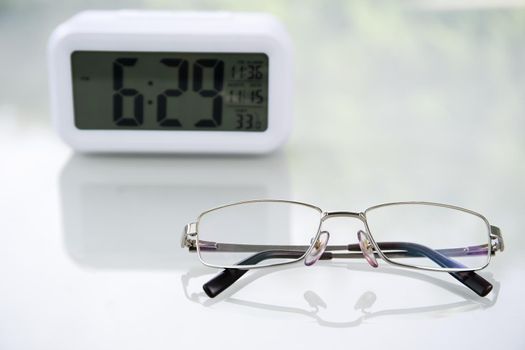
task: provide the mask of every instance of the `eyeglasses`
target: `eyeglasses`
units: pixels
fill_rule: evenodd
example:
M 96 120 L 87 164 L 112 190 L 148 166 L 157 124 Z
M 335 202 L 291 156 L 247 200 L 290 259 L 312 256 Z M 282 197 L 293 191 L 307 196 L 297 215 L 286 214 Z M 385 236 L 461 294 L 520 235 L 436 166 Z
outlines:
M 211 298 L 220 294 L 251 269 L 264 268 L 303 261 L 306 266 L 311 266 L 320 260 L 364 258 L 373 268 L 379 267 L 377 258 L 396 266 L 421 270 L 446 272 L 480 296 L 486 296 L 492 289 L 492 284 L 473 271 L 484 269 L 496 251 L 504 251 L 504 244 L 500 229 L 491 225 L 485 217 L 473 211 L 451 205 L 427 202 L 399 202 L 376 205 L 358 213 L 345 211 L 325 212 L 315 206 L 305 203 L 283 200 L 252 200 L 221 206 L 204 212 L 193 222 L 185 226 L 181 241 L 181 246 L 197 253 L 201 262 L 207 266 L 225 269 L 202 286 L 205 292 Z M 358 218 L 364 225 L 364 229 L 357 231 L 357 243 L 348 243 L 348 237 L 331 237 L 329 231 L 321 229 L 328 218 Z

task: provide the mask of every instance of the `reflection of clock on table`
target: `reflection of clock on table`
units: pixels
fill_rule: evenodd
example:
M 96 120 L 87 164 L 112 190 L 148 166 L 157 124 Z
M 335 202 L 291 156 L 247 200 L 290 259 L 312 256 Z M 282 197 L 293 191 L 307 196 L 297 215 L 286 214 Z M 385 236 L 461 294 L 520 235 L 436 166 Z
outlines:
M 105 268 L 165 268 L 180 267 L 183 261 L 193 261 L 193 257 L 180 248 L 180 236 L 185 224 L 194 220 L 199 213 L 217 205 L 253 198 L 290 198 L 289 177 L 287 159 L 280 153 L 260 158 L 202 158 L 128 157 L 106 156 L 102 157 L 75 155 L 70 158 L 62 171 L 60 182 L 64 238 L 66 250 L 73 259 L 82 265 Z
M 89 11 L 77 15 L 57 28 L 49 40 L 49 62 L 54 122 L 62 138 L 76 150 L 92 152 L 156 152 L 263 153 L 275 149 L 286 140 L 291 126 L 291 46 L 286 30 L 272 17 L 265 14 L 233 13 L 181 13 L 134 11 Z

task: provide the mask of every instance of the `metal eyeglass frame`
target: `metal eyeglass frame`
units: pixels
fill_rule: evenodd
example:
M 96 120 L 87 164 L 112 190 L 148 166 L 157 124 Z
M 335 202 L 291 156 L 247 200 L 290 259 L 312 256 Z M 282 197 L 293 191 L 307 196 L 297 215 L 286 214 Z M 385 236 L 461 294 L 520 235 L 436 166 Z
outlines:
M 420 270 L 447 272 L 471 289 L 480 296 L 485 296 L 491 291 L 492 287 L 490 283 L 474 272 L 483 269 L 490 263 L 491 257 L 497 251 L 504 251 L 503 237 L 499 228 L 491 225 L 484 216 L 471 210 L 447 204 L 419 201 L 394 202 L 375 205 L 362 212 L 339 211 L 331 212 L 325 212 L 318 207 L 307 203 L 287 200 L 265 199 L 238 202 L 210 209 L 200 214 L 195 222 L 185 225 L 181 240 L 181 247 L 197 252 L 200 262 L 206 266 L 226 269 L 203 286 L 206 293 L 211 297 L 215 297 L 237 280 L 250 269 L 257 269 L 295 263 L 311 256 L 313 251 L 319 248 L 321 235 L 328 233 L 321 230 L 322 224 L 328 219 L 338 217 L 347 217 L 359 219 L 364 225 L 366 231 L 359 231 L 358 236 L 362 233 L 364 237 L 359 244 L 341 245 L 324 245 L 312 262 L 304 262 L 308 265 L 315 263 L 317 259 L 328 260 L 335 258 L 364 258 L 374 267 L 378 267 L 374 258 L 378 257 L 390 264 L 401 267 Z M 317 232 L 309 246 L 232 244 L 216 242 L 200 241 L 198 231 L 200 219 L 210 212 L 226 208 L 251 203 L 285 203 L 304 206 L 318 211 L 320 216 Z M 476 216 L 482 220 L 487 227 L 488 236 L 486 245 L 463 248 L 457 248 L 434 250 L 425 246 L 409 242 L 386 243 L 376 242 L 371 233 L 366 216 L 369 211 L 383 207 L 400 205 L 423 205 L 440 207 L 455 210 Z M 208 263 L 202 259 L 201 250 L 228 252 L 256 252 L 253 256 L 249 257 L 235 265 L 218 265 Z M 487 254 L 487 260 L 484 265 L 472 268 L 461 265 L 449 257 L 477 254 Z M 393 260 L 389 257 L 427 257 L 442 267 L 435 267 L 406 264 Z M 260 265 L 256 265 L 261 261 L 272 258 L 285 258 L 290 260 Z M 333 251 L 348 251 L 343 253 L 334 254 Z M 302 251 L 290 250 L 290 248 L 301 248 Z

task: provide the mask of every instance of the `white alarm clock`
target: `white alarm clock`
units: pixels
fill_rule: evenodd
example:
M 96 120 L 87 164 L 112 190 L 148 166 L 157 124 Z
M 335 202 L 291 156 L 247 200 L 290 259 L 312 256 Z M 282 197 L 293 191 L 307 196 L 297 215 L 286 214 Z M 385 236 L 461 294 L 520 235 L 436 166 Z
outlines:
M 56 28 L 49 41 L 48 52 L 52 113 L 55 127 L 65 142 L 78 151 L 89 152 L 159 152 L 182 153 L 264 153 L 274 150 L 285 142 L 291 129 L 292 109 L 292 83 L 291 42 L 285 28 L 271 15 L 256 13 L 233 13 L 159 12 L 123 10 L 119 11 L 89 11 L 78 14 Z

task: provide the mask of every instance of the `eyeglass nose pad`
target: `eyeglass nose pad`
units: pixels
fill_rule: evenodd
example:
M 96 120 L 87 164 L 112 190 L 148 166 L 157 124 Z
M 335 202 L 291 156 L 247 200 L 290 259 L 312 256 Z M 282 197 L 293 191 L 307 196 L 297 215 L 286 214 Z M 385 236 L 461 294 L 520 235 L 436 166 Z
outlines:
M 369 264 L 373 267 L 376 268 L 378 267 L 378 263 L 376 259 L 374 254 L 373 247 L 370 241 L 369 241 L 367 233 L 361 230 L 359 230 L 357 234 L 357 236 L 359 241 L 359 245 L 364 257 Z
M 330 234 L 326 231 L 322 231 L 319 236 L 315 243 L 314 243 L 312 248 L 305 258 L 304 263 L 306 266 L 310 266 L 316 263 L 320 258 L 324 252 L 328 242 Z

